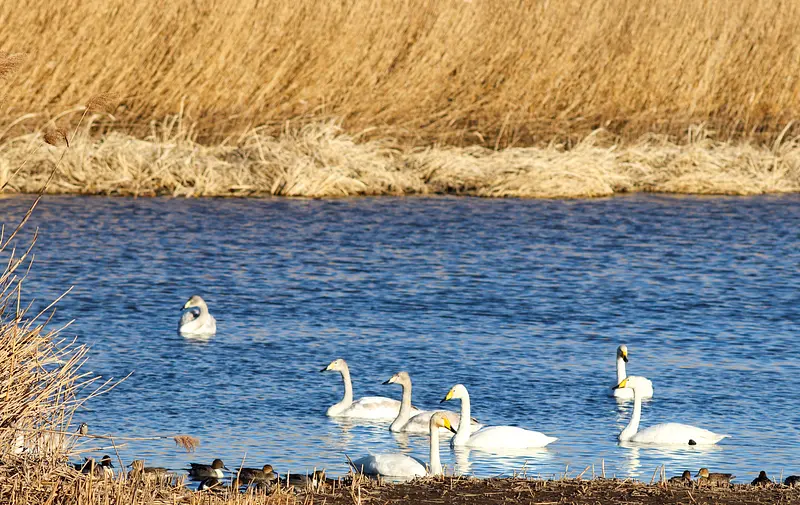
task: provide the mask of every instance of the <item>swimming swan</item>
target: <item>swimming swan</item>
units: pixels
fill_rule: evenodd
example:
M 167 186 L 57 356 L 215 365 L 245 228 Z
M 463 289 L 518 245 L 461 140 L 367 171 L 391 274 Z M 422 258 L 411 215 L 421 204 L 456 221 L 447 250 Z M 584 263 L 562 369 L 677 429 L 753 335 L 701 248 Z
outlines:
M 472 433 L 470 423 L 460 423 L 456 434 L 451 440 L 451 446 L 465 446 L 486 451 L 537 448 L 543 447 L 557 440 L 557 438 L 547 436 L 542 433 L 511 426 L 489 426 Z M 470 419 L 470 400 L 466 387 L 461 384 L 457 384 L 451 388 L 442 402 L 457 399 L 461 399 L 461 419 Z
M 626 364 L 628 361 L 628 351 L 627 346 L 623 344 L 617 348 L 616 359 L 616 365 L 617 379 L 615 384 L 619 384 L 627 377 L 626 370 Z M 633 390 L 625 388 L 612 388 L 609 395 L 620 399 L 634 399 Z M 646 379 L 646 383 L 640 392 L 643 399 L 652 398 L 653 394 L 652 382 Z
M 644 444 L 677 444 L 700 445 L 712 445 L 729 436 L 716 434 L 708 430 L 680 423 L 668 423 L 658 424 L 638 431 L 641 416 L 642 402 L 640 388 L 648 389 L 650 382 L 646 378 L 635 376 L 628 376 L 619 383 L 615 388 L 625 388 L 632 389 L 634 394 L 634 407 L 632 416 L 628 425 L 623 429 L 618 438 L 620 442 L 628 442 Z
M 211 336 L 216 333 L 216 320 L 209 312 L 206 302 L 198 295 L 193 295 L 184 305 L 181 310 L 184 311 L 180 319 L 178 331 L 181 335 L 189 337 L 198 337 Z
M 391 398 L 381 397 L 363 397 L 353 402 L 352 384 L 348 367 L 344 359 L 336 359 L 320 371 L 340 371 L 344 384 L 344 397 L 340 402 L 328 408 L 327 415 L 331 417 L 341 417 L 380 420 L 390 420 L 396 418 L 400 409 L 400 402 Z M 419 410 L 413 409 L 417 414 Z
M 411 477 L 431 475 L 439 475 L 443 473 L 440 459 L 439 446 L 439 427 L 454 431 L 449 421 L 443 412 L 436 412 L 430 417 L 429 424 L 430 446 L 430 473 L 426 469 L 425 463 L 418 459 L 404 454 L 396 453 L 371 455 L 360 458 L 352 462 L 353 470 L 368 475 L 378 475 L 394 477 Z
M 402 395 L 401 406 L 398 415 L 389 427 L 390 431 L 395 432 L 428 434 L 429 429 L 429 423 L 434 411 L 422 411 L 412 417 L 411 413 L 413 408 L 411 404 L 412 388 L 411 378 L 407 372 L 403 371 L 394 375 L 382 384 L 400 384 L 402 387 Z M 453 426 L 459 426 L 460 415 L 451 411 L 438 411 L 446 416 L 449 422 Z M 480 429 L 481 425 L 472 420 L 472 428 L 475 430 Z M 445 429 L 441 435 L 448 436 L 453 436 L 453 432 Z

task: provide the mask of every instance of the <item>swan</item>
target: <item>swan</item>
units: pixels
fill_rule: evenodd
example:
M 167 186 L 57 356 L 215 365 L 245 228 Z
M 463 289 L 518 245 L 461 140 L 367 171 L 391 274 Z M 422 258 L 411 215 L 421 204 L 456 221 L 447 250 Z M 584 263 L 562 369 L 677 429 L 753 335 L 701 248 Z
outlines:
M 367 475 L 377 475 L 393 477 L 419 477 L 429 475 L 439 475 L 443 474 L 439 450 L 439 429 L 443 428 L 454 431 L 446 415 L 442 412 L 436 412 L 430 417 L 429 424 L 430 446 L 430 471 L 427 471 L 425 464 L 420 460 L 404 454 L 396 453 L 371 455 L 360 458 L 351 463 L 355 471 Z
M 352 385 L 348 366 L 344 359 L 336 359 L 320 372 L 337 371 L 341 374 L 344 384 L 344 396 L 341 401 L 328 408 L 326 414 L 330 417 L 341 417 L 380 420 L 391 420 L 397 417 L 401 405 L 399 401 L 384 397 L 363 397 L 357 400 L 353 401 Z M 416 408 L 412 410 L 415 414 L 419 412 Z
M 181 310 L 184 311 L 180 319 L 178 331 L 182 336 L 189 337 L 205 337 L 214 335 L 216 332 L 216 320 L 209 312 L 206 302 L 198 295 L 193 295 L 184 305 Z
M 489 426 L 472 433 L 470 423 L 460 423 L 456 434 L 451 440 L 451 446 L 465 446 L 486 451 L 498 451 L 534 448 L 541 448 L 557 440 L 557 438 L 548 436 L 539 432 L 512 426 Z M 441 402 L 457 399 L 461 399 L 461 406 L 460 419 L 470 419 L 470 401 L 468 392 L 465 386 L 461 384 L 454 385 Z
M 626 364 L 628 361 L 628 351 L 627 346 L 623 344 L 617 348 L 616 357 L 616 365 L 617 379 L 615 384 L 619 384 L 627 377 L 626 370 Z M 624 388 L 612 388 L 609 395 L 620 399 L 634 399 L 633 390 Z M 646 379 L 646 384 L 642 388 L 640 392 L 643 399 L 652 398 L 653 394 L 652 382 Z
M 412 384 L 408 372 L 402 371 L 394 375 L 382 384 L 400 384 L 402 387 L 402 395 L 401 406 L 397 416 L 389 427 L 390 431 L 395 432 L 427 434 L 429 429 L 429 421 L 435 411 L 422 411 L 413 416 L 411 415 L 412 409 L 411 401 L 412 391 Z M 451 411 L 439 411 L 448 418 L 449 423 L 454 426 L 458 426 L 460 421 L 460 415 Z M 472 428 L 476 430 L 483 426 L 473 420 L 472 423 Z M 448 430 L 445 430 L 441 433 L 446 436 L 451 436 L 454 434 Z
M 623 429 L 618 438 L 622 442 L 628 442 L 644 444 L 677 444 L 700 445 L 712 445 L 729 436 L 717 434 L 705 429 L 678 423 L 664 423 L 651 426 L 641 431 L 638 431 L 641 416 L 642 402 L 640 388 L 648 389 L 650 382 L 646 378 L 635 376 L 628 376 L 619 383 L 615 388 L 625 388 L 632 389 L 634 394 L 634 407 L 632 416 L 628 425 Z

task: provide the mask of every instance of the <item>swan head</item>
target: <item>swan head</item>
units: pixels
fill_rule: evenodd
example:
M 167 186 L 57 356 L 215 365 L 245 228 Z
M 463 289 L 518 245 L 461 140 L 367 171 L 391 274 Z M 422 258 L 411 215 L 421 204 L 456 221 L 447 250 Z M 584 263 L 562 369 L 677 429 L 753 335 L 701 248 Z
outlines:
M 622 358 L 624 362 L 628 363 L 628 351 L 627 346 L 623 344 L 618 347 L 617 352 L 617 358 Z
M 444 428 L 456 434 L 456 429 L 454 429 L 448 418 L 446 416 L 444 412 L 439 411 L 433 414 L 430 419 L 430 428 L 432 431 L 439 428 Z
M 457 384 L 451 388 L 445 397 L 440 403 L 451 400 L 456 399 L 464 399 L 469 397 L 467 390 L 465 386 L 461 384 Z
M 629 376 L 624 379 L 617 385 L 611 388 L 614 389 L 621 389 L 626 388 L 635 390 L 644 388 L 648 386 L 648 381 L 646 378 L 638 376 Z
M 344 359 L 339 358 L 333 361 L 326 367 L 321 370 L 321 372 L 332 371 L 337 371 L 342 372 L 348 370 L 348 367 Z
M 198 295 L 193 295 L 186 302 L 181 310 L 183 310 L 194 307 L 207 307 L 207 305 L 203 298 Z
M 383 383 L 384 385 L 391 384 L 399 384 L 404 386 L 411 385 L 411 380 L 409 375 L 406 371 L 402 371 L 395 374 L 389 379 Z

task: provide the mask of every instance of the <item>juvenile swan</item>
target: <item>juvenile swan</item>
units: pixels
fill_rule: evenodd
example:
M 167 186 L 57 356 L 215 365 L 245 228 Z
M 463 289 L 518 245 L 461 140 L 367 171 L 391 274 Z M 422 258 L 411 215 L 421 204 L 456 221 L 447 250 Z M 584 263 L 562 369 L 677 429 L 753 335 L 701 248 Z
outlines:
M 182 335 L 188 337 L 200 337 L 211 336 L 216 333 L 216 320 L 209 312 L 206 302 L 198 295 L 193 295 L 184 305 L 181 310 L 184 311 L 180 319 L 178 332 Z
M 543 447 L 557 440 L 557 438 L 548 436 L 539 432 L 511 426 L 491 426 L 483 428 L 472 434 L 470 423 L 460 423 L 456 434 L 451 440 L 451 446 L 464 446 L 486 451 L 537 448 Z M 461 406 L 460 419 L 470 419 L 470 400 L 466 387 L 461 384 L 457 384 L 451 388 L 442 402 L 457 399 L 461 399 Z
M 616 357 L 616 367 L 617 379 L 615 384 L 619 384 L 627 377 L 626 370 L 626 364 L 628 361 L 628 351 L 627 346 L 623 344 L 617 348 Z M 609 395 L 621 399 L 634 399 L 633 390 L 624 388 L 612 388 Z M 653 389 L 651 381 L 644 379 L 647 385 L 643 385 L 640 392 L 643 399 L 652 398 L 653 394 Z
M 363 397 L 355 401 L 353 400 L 352 385 L 348 366 L 344 359 L 336 359 L 320 372 L 337 371 L 341 374 L 344 384 L 344 397 L 340 402 L 328 408 L 327 415 L 331 417 L 341 417 L 380 420 L 390 420 L 396 418 L 400 409 L 400 401 L 384 397 Z M 415 413 L 420 412 L 414 408 Z
M 640 388 L 648 389 L 649 381 L 643 377 L 629 376 L 619 383 L 615 388 L 625 388 L 632 389 L 634 394 L 634 407 L 632 417 L 628 425 L 623 429 L 618 438 L 620 442 L 630 442 L 644 444 L 677 444 L 700 445 L 712 445 L 729 436 L 716 434 L 708 430 L 680 423 L 668 423 L 658 424 L 638 431 L 641 415 L 642 401 Z
M 415 433 L 427 434 L 429 430 L 429 423 L 434 411 L 422 411 L 413 416 L 411 415 L 413 408 L 411 403 L 412 389 L 412 385 L 410 377 L 407 372 L 403 371 L 394 375 L 382 384 L 400 384 L 402 387 L 402 395 L 401 406 L 398 415 L 389 427 L 390 431 L 394 432 Z M 459 414 L 449 411 L 438 411 L 446 416 L 451 426 L 459 426 L 460 418 Z M 473 420 L 472 425 L 474 430 L 480 429 L 481 425 Z M 449 437 L 454 434 L 448 430 L 444 430 L 442 434 Z
M 394 477 L 411 477 L 442 474 L 442 468 L 439 450 L 439 428 L 444 428 L 453 431 L 451 424 L 443 412 L 436 412 L 431 415 L 429 422 L 430 446 L 430 473 L 426 471 L 425 463 L 415 458 L 402 454 L 397 453 L 370 455 L 358 459 L 352 462 L 355 472 L 367 475 L 378 475 Z

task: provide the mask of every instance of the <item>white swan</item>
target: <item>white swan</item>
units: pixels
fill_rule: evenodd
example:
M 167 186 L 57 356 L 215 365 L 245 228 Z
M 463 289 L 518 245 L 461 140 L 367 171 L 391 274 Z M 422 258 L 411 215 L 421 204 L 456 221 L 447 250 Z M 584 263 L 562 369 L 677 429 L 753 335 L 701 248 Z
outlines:
M 472 433 L 470 423 L 461 422 L 458 427 L 456 435 L 451 439 L 451 446 L 465 446 L 486 451 L 501 451 L 543 447 L 557 440 L 557 438 L 548 436 L 539 432 L 511 426 L 489 426 Z M 460 419 L 470 419 L 470 399 L 466 387 L 460 383 L 452 387 L 442 402 L 457 399 L 461 399 L 461 406 Z
M 615 384 L 619 384 L 627 377 L 626 370 L 626 364 L 628 361 L 628 351 L 627 346 L 623 344 L 617 348 L 616 359 L 616 367 L 617 379 Z M 625 388 L 612 388 L 609 395 L 620 399 L 634 399 L 633 390 Z M 647 382 L 642 387 L 640 392 L 643 399 L 652 398 L 653 394 L 653 389 L 651 381 L 644 379 Z
M 404 454 L 396 453 L 371 455 L 360 458 L 352 462 L 353 470 L 368 475 L 378 475 L 394 477 L 413 477 L 431 475 L 439 475 L 443 473 L 440 459 L 439 446 L 439 429 L 443 428 L 453 431 L 452 426 L 443 412 L 436 412 L 431 415 L 429 422 L 430 448 L 430 471 L 426 471 L 425 462 Z
M 397 433 L 414 433 L 427 434 L 429 430 L 429 425 L 430 419 L 435 411 L 422 411 L 412 416 L 412 406 L 411 402 L 412 390 L 412 385 L 410 377 L 407 372 L 403 371 L 394 375 L 382 384 L 400 384 L 402 387 L 402 395 L 401 406 L 398 415 L 389 427 L 390 431 Z M 460 415 L 451 411 L 437 411 L 445 415 L 452 426 L 458 426 L 460 421 Z M 472 419 L 472 428 L 476 430 L 483 426 Z M 443 428 L 442 435 L 447 436 L 453 436 L 453 432 Z
M 705 429 L 678 423 L 664 423 L 651 426 L 641 431 L 638 431 L 641 416 L 642 402 L 640 388 L 647 390 L 651 382 L 642 377 L 634 376 L 628 376 L 619 383 L 615 388 L 627 388 L 632 390 L 634 394 L 634 408 L 630 422 L 622 431 L 619 436 L 619 441 L 643 444 L 658 444 L 707 445 L 712 445 L 729 436 L 717 434 Z
M 385 397 L 363 397 L 354 401 L 353 397 L 352 386 L 349 369 L 344 359 L 336 359 L 320 371 L 340 371 L 344 384 L 344 395 L 341 401 L 328 408 L 327 415 L 331 417 L 341 417 L 380 420 L 390 420 L 397 417 L 401 405 L 399 401 Z
M 216 320 L 209 312 L 206 302 L 198 295 L 194 295 L 186 302 L 181 310 L 184 311 L 180 319 L 178 331 L 182 335 L 188 337 L 201 337 L 214 335 L 216 332 Z

